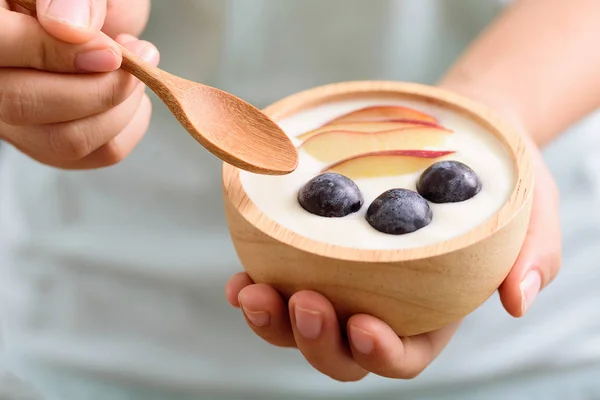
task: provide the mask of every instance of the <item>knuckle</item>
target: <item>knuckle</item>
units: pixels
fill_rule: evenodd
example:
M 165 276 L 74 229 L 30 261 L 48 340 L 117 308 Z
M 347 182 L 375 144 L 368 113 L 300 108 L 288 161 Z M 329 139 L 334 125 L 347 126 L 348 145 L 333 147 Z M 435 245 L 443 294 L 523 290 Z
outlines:
M 360 380 L 364 377 L 364 374 L 358 375 L 344 366 L 336 365 L 332 365 L 331 362 L 328 362 L 321 359 L 317 359 L 318 357 L 304 355 L 309 364 L 315 369 L 326 376 L 336 381 L 341 382 L 356 382 Z
M 350 374 L 330 373 L 324 373 L 330 378 L 339 382 L 346 383 L 356 382 L 360 381 L 365 377 L 365 373 L 357 374 Z
M 412 365 L 408 365 L 402 362 L 397 362 L 390 365 L 382 371 L 381 375 L 393 378 L 407 380 L 411 380 L 417 378 L 424 370 L 426 366 Z
M 127 152 L 118 145 L 114 139 L 108 143 L 102 146 L 98 151 L 101 151 L 101 156 L 102 164 L 106 166 L 110 166 L 118 164 L 126 158 Z
M 17 58 L 17 65 L 38 70 L 51 70 L 56 69 L 60 66 L 65 66 L 72 65 L 74 55 L 72 51 L 64 51 L 70 47 L 65 47 L 64 44 L 47 33 L 37 20 L 21 13 L 16 13 L 14 22 L 8 29 L 13 31 L 11 36 L 18 40 L 22 43 L 17 54 L 13 55 Z
M 27 31 L 30 37 L 26 40 L 37 44 L 34 46 L 26 46 L 29 50 L 26 56 L 28 65 L 34 69 L 43 70 L 51 69 L 55 65 L 57 60 L 61 60 L 65 57 L 61 53 L 57 51 L 54 41 L 41 39 L 46 38 L 46 34 L 41 26 L 33 21 L 28 21 L 31 26 Z
M 292 338 L 290 338 L 291 335 L 287 332 L 281 330 L 276 327 L 272 327 L 268 325 L 265 327 L 257 327 L 253 325 L 245 316 L 247 324 L 254 333 L 263 340 L 267 343 L 276 347 L 286 348 L 295 347 L 295 343 Z
M 39 47 L 37 61 L 37 65 L 34 66 L 40 69 L 47 69 L 50 64 L 50 60 L 55 59 L 52 57 L 57 56 L 53 50 L 52 52 L 52 47 L 48 41 L 43 41 Z
M 80 125 L 75 123 L 60 124 L 50 125 L 45 128 L 49 150 L 55 157 L 65 161 L 77 161 L 83 158 L 91 152 L 92 148 L 88 134 L 84 132 Z
M 323 374 L 334 380 L 341 382 L 356 382 L 361 380 L 367 375 L 367 371 L 353 361 L 349 361 L 346 359 L 339 359 L 336 354 L 322 349 L 315 349 L 312 353 L 307 353 L 301 350 L 305 358 L 311 366 Z
M 120 104 L 127 99 L 130 92 L 129 85 L 123 81 L 128 78 L 121 70 L 108 74 L 106 74 L 104 79 L 99 82 L 97 89 L 98 101 L 104 109 L 110 109 Z
M 398 379 L 411 380 L 417 378 L 422 372 L 422 370 L 420 369 L 407 369 L 409 370 L 404 370 L 399 372 L 397 375 Z
M 10 85 L 9 87 L 5 87 L 0 93 L 0 120 L 1 120 L 10 125 L 26 125 L 31 115 L 31 110 L 36 108 L 34 106 L 35 101 L 33 96 L 29 95 L 24 85 Z
M 547 259 L 545 267 L 541 270 L 542 280 L 542 288 L 544 288 L 554 281 L 554 280 L 560 271 L 562 263 L 561 261 L 562 257 L 560 248 L 554 248 L 549 250 L 545 257 L 546 261 Z

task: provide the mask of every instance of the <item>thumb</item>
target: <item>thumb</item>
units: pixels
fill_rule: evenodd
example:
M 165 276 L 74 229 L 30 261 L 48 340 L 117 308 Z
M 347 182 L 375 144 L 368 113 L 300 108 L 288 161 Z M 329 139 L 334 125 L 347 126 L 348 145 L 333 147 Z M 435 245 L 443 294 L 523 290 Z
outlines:
M 26 15 L 0 9 L 0 25 L 4 30 L 0 36 L 0 67 L 31 68 L 45 71 L 71 73 L 78 72 L 108 72 L 118 69 L 122 62 L 121 50 L 115 42 L 102 33 L 98 34 L 94 39 L 82 44 L 70 44 L 57 39 L 46 32 L 37 21 Z
M 522 317 L 532 305 L 539 291 L 549 284 L 559 272 L 561 265 L 561 239 L 559 209 L 559 197 L 556 185 L 541 156 L 538 152 L 534 155 L 535 175 L 535 183 L 532 208 L 529 227 L 524 244 L 514 266 L 499 289 L 500 298 L 507 312 L 515 317 Z
M 65 42 L 77 44 L 83 43 L 92 39 L 98 35 L 103 27 L 107 11 L 107 0 L 37 0 L 37 18 L 42 26 L 49 34 L 58 39 Z M 28 3 L 36 0 L 27 0 Z M 24 0 L 16 1 L 18 4 Z

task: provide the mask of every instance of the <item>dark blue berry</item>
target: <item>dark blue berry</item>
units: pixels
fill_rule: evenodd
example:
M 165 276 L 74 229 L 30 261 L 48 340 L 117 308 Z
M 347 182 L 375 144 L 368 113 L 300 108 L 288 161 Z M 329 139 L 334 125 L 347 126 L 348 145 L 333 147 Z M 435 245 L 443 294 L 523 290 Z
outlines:
M 357 185 L 350 179 L 342 175 L 335 173 L 325 173 L 315 177 L 305 184 L 300 190 L 298 194 L 298 202 L 305 210 L 313 214 L 324 217 L 343 217 L 349 214 L 357 212 L 363 206 L 363 197 L 361 192 Z
M 373 228 L 383 233 L 397 235 L 409 233 L 416 231 L 428 225 L 432 219 L 432 212 L 427 201 L 417 193 L 413 191 L 405 189 L 390 189 L 377 197 L 370 205 L 366 213 L 366 219 Z
M 449 160 L 438 162 L 432 165 L 423 172 L 417 183 L 416 187 L 419 194 L 433 203 L 448 203 L 461 202 L 470 199 L 480 192 L 482 184 L 475 172 L 469 167 L 461 162 Z

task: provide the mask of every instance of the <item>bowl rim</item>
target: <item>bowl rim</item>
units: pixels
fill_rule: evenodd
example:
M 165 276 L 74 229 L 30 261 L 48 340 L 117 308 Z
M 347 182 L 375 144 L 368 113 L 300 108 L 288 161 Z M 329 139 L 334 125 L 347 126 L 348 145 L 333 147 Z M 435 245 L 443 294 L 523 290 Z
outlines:
M 395 262 L 416 260 L 444 255 L 468 247 L 489 237 L 504 227 L 517 216 L 526 204 L 533 191 L 534 178 L 530 155 L 526 143 L 517 130 L 490 109 L 474 101 L 442 88 L 418 83 L 395 81 L 348 81 L 319 86 L 290 95 L 263 109 L 264 113 L 276 122 L 291 115 L 325 103 L 365 95 L 388 96 L 398 99 L 403 98 L 430 103 L 449 109 L 475 121 L 497 137 L 504 145 L 512 158 L 516 176 L 514 187 L 506 202 L 490 217 L 477 227 L 459 236 L 443 241 L 424 246 L 405 249 L 359 249 L 325 243 L 308 238 L 276 222 L 260 210 L 248 196 L 241 182 L 239 169 L 223 162 L 222 176 L 224 196 L 245 220 L 260 231 L 278 242 L 312 254 L 338 260 L 361 262 Z

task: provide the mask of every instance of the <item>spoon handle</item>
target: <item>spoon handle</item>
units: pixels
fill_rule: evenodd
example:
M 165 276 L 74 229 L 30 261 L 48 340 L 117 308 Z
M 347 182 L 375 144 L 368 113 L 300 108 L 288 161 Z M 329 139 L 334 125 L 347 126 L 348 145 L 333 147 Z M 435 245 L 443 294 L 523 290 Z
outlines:
M 172 96 L 170 92 L 174 90 L 185 90 L 185 80 L 174 76 L 151 65 L 140 58 L 118 43 L 115 42 L 119 47 L 122 53 L 122 61 L 121 68 L 129 72 L 140 80 L 161 98 L 169 98 Z M 10 0 L 11 2 L 24 8 L 31 12 L 36 13 L 36 0 Z
M 141 81 L 164 101 L 168 103 L 173 97 L 173 92 L 184 91 L 188 86 L 192 86 L 194 83 L 168 73 L 148 63 L 133 53 L 123 46 L 117 43 L 121 50 L 122 54 L 122 59 L 121 68 L 127 71 Z M 34 0 L 26 0 L 29 1 L 36 1 Z

